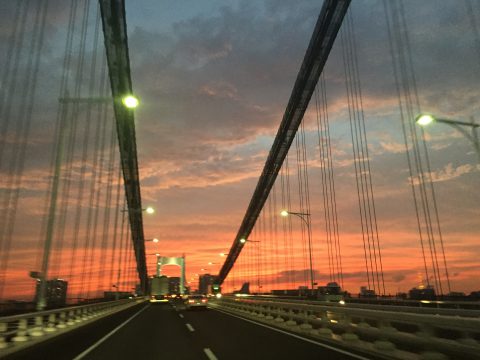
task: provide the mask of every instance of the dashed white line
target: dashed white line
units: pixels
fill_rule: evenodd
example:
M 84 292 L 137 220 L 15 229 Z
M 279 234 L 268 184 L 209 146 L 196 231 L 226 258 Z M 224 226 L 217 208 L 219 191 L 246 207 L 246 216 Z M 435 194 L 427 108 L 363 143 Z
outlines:
M 218 360 L 218 359 L 212 351 L 208 348 L 204 348 L 204 351 L 205 353 L 209 359 L 210 360 Z
M 189 330 L 190 331 L 192 332 L 196 330 L 192 327 L 192 325 L 188 323 L 187 324 L 186 322 L 186 326 Z
M 184 318 L 184 315 L 183 314 L 179 314 L 180 319 L 181 318 Z

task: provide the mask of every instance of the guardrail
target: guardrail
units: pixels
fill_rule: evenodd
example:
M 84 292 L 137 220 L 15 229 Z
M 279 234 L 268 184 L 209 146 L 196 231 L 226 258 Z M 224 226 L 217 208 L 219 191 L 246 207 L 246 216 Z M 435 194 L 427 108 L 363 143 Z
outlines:
M 419 302 L 391 303 L 383 303 L 372 304 L 368 303 L 348 302 L 351 300 L 346 298 L 342 304 L 337 301 L 328 301 L 312 300 L 278 297 L 271 297 L 252 295 L 242 295 L 240 296 L 249 299 L 253 299 L 257 301 L 269 301 L 281 303 L 294 303 L 314 305 L 319 305 L 335 307 L 343 307 L 364 309 L 401 312 L 423 314 L 428 314 L 480 318 L 480 310 L 475 309 L 455 308 L 448 308 L 440 307 L 439 303 L 437 302 L 424 301 L 424 303 Z M 465 303 L 456 302 L 456 306 L 464 305 Z M 473 302 L 468 304 L 466 305 L 477 304 Z
M 463 360 L 480 359 L 480 319 L 450 316 L 406 313 L 394 311 L 375 310 L 293 303 L 282 303 L 271 301 L 261 301 L 250 299 L 225 297 L 210 304 L 211 306 L 285 330 L 298 333 L 346 348 L 385 359 L 442 360 Z
M 0 317 L 0 357 L 2 357 L 75 329 L 109 315 L 121 311 L 145 301 L 144 297 L 135 299 L 127 299 L 116 301 L 98 303 L 25 314 L 10 316 Z

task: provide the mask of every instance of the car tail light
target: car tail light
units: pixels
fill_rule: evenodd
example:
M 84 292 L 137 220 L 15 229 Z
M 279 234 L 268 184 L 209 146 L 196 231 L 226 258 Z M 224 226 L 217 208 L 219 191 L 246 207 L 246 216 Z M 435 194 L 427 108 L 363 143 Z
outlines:
M 188 300 L 188 303 L 194 303 L 194 300 Z
M 202 301 L 201 299 L 202 303 L 206 303 L 207 301 L 207 299 L 202 299 Z

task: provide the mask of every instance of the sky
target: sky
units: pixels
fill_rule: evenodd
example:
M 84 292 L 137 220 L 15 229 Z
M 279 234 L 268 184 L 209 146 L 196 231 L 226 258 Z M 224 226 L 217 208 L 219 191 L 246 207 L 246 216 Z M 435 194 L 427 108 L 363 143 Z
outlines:
M 159 238 L 159 243 L 146 242 L 147 254 L 160 253 L 164 256 L 186 256 L 188 282 L 195 288 L 197 274 L 217 272 L 223 260 L 218 254 L 228 252 L 243 218 L 281 120 L 322 4 L 318 1 L 193 1 L 126 0 L 126 11 L 133 90 L 141 102 L 135 114 L 139 169 L 143 205 L 156 208 L 155 215 L 144 217 L 145 238 Z M 397 97 L 383 3 L 376 0 L 352 1 L 349 11 L 354 25 L 373 188 L 387 293 L 404 291 L 425 282 Z M 480 121 L 478 99 L 480 41 L 478 33 L 480 5 L 473 1 L 403 1 L 410 39 L 412 60 L 421 109 L 448 118 L 469 121 L 471 115 Z M 448 269 L 453 291 L 478 291 L 479 264 L 480 200 L 478 189 L 480 168 L 472 145 L 459 131 L 439 123 L 425 131 Z M 28 294 L 32 286 L 23 269 L 36 263 L 17 260 L 38 258 L 40 250 L 31 250 L 27 244 L 36 241 L 41 230 L 42 205 L 48 188 L 50 150 L 68 18 L 69 3 L 52 0 L 47 18 L 46 39 L 42 54 L 40 79 L 35 99 L 35 114 L 29 139 L 20 202 L 36 204 L 27 210 L 19 206 L 10 261 L 7 270 L 7 283 L 11 285 L 11 293 Z M 349 123 L 341 40 L 338 36 L 324 70 L 329 115 L 333 164 L 345 289 L 353 293 L 366 284 L 361 231 Z M 262 282 L 265 289 L 306 285 L 301 277 L 307 264 L 301 256 L 300 223 L 293 221 L 295 256 L 266 233 L 267 221 L 253 233 L 262 243 L 249 243 L 239 261 L 238 270 L 227 279 L 226 288 L 239 288 L 241 281 Z M 315 276 L 320 286 L 329 281 L 315 107 L 311 103 L 305 117 L 311 207 L 312 247 Z M 0 4 L 0 51 L 6 53 L 14 5 L 2 0 Z M 253 264 L 260 250 L 265 261 L 261 271 Z M 155 271 L 155 256 L 147 255 L 150 275 Z M 165 275 L 179 276 L 178 268 L 165 267 Z M 292 259 L 290 268 L 279 268 L 285 259 Z M 290 274 L 299 274 L 295 283 L 287 284 Z M 0 86 L 2 96 L 6 95 L 7 87 L 5 81 Z M 70 241 L 65 237 L 63 249 L 69 249 Z M 88 29 L 95 26 L 92 16 Z M 271 210 L 265 216 L 274 218 Z

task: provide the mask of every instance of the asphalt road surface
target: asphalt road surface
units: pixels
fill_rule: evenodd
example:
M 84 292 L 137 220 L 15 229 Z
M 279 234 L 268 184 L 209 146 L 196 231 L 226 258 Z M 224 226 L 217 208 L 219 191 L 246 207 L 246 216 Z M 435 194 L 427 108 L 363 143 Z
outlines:
M 185 311 L 182 305 L 174 306 L 170 304 L 141 304 L 110 317 L 103 319 L 61 336 L 56 339 L 8 357 L 6 359 L 59 359 L 132 360 L 137 359 L 148 360 L 152 359 L 185 360 L 228 360 L 309 359 L 337 360 L 342 359 L 368 359 L 342 350 L 335 351 L 318 343 L 302 339 L 213 309 Z

